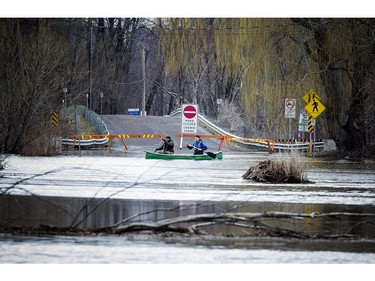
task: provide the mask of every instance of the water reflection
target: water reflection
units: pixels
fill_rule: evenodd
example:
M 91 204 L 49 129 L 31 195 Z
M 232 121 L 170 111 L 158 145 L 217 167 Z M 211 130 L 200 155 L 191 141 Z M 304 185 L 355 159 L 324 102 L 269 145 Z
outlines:
M 136 200 L 81 198 L 76 198 L 4 195 L 0 197 L 0 217 L 2 226 L 35 227 L 42 225 L 61 227 L 77 227 L 81 229 L 98 228 L 112 226 L 124 220 L 128 222 L 154 222 L 169 218 L 201 214 L 240 213 L 255 213 L 278 212 L 299 214 L 322 213 L 375 213 L 375 207 L 370 205 L 302 204 L 293 203 L 233 202 L 186 201 Z M 327 235 L 353 235 L 364 238 L 375 238 L 374 217 L 358 216 L 337 216 L 331 217 L 294 219 L 264 218 L 261 223 L 275 227 L 308 234 Z M 265 235 L 265 233 L 260 233 L 253 229 L 246 229 L 229 225 L 218 225 L 203 229 L 211 234 L 255 236 L 253 235 Z

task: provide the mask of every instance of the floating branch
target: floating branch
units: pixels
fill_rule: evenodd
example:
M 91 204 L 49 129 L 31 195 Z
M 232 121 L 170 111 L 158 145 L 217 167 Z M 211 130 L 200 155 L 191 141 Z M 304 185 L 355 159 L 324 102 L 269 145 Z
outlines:
M 113 233 L 118 234 L 143 231 L 164 232 L 173 232 L 195 234 L 203 234 L 202 228 L 209 227 L 215 225 L 230 225 L 241 228 L 248 229 L 252 229 L 257 231 L 256 235 L 301 238 L 352 238 L 357 237 L 350 232 L 354 229 L 350 228 L 342 233 L 335 233 L 327 234 L 306 232 L 279 226 L 278 224 L 286 219 L 291 220 L 293 226 L 295 219 L 302 224 L 307 223 L 311 224 L 314 223 L 312 220 L 326 217 L 335 218 L 349 217 L 366 218 L 361 221 L 361 225 L 367 224 L 373 226 L 375 219 L 375 213 L 355 213 L 343 212 L 321 213 L 299 213 L 277 212 L 266 212 L 264 213 L 217 213 L 192 215 L 167 219 L 154 222 L 145 223 L 139 222 L 119 226 L 112 228 Z M 303 219 L 309 219 L 308 223 Z

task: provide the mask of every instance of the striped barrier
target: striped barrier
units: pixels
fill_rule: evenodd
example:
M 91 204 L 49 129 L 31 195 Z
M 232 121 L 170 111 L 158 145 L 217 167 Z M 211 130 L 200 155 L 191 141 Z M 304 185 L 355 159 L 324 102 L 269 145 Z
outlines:
M 226 140 L 232 137 L 227 136 L 217 135 L 210 135 L 200 134 L 200 137 L 204 139 L 214 138 L 219 139 L 220 139 L 220 143 L 218 149 L 218 151 L 221 150 L 222 143 L 224 142 L 225 146 L 225 150 L 226 148 Z M 179 138 L 180 138 L 179 145 L 179 147 L 182 147 L 182 143 L 183 137 L 192 138 L 193 138 L 198 134 L 176 134 L 175 136 Z
M 144 138 L 142 139 L 151 138 L 163 138 L 165 134 L 115 134 L 113 135 L 79 135 L 71 136 L 62 144 L 68 145 L 72 145 L 74 151 L 75 146 L 86 146 L 101 145 L 105 145 L 109 142 L 108 148 L 110 152 L 111 151 L 112 145 L 112 140 L 115 139 L 121 139 L 123 143 L 126 150 L 128 149 L 128 147 L 125 141 L 125 139 L 136 138 Z
M 68 138 L 75 139 L 99 139 L 104 138 L 109 139 L 120 138 L 118 139 L 135 138 L 160 138 L 164 137 L 164 134 L 116 134 L 112 135 L 86 135 L 72 136 Z

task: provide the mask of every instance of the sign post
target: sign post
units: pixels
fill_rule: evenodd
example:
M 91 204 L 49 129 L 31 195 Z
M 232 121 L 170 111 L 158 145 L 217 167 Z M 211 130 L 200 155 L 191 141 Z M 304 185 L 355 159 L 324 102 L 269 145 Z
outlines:
M 193 133 L 193 134 L 197 133 L 198 127 L 198 105 L 194 104 L 183 104 L 182 107 L 182 115 L 181 130 L 180 149 L 182 149 L 182 146 L 183 134 L 189 134 Z
M 289 118 L 289 139 L 292 139 L 291 134 L 291 119 L 296 117 L 296 99 L 285 99 L 284 103 L 285 111 L 285 118 Z
M 313 155 L 315 158 L 315 148 L 316 130 L 314 129 L 316 126 L 316 118 L 326 109 L 324 105 L 320 102 L 321 97 L 313 90 L 312 89 L 308 92 L 307 92 L 303 98 L 304 100 L 307 104 L 305 108 L 309 115 L 309 122 L 311 119 L 311 123 L 309 123 L 310 143 L 312 142 L 312 133 L 314 134 L 313 147 Z
M 303 132 L 303 138 L 304 136 L 306 131 L 307 133 L 308 129 L 308 118 L 307 113 L 305 109 L 301 110 L 299 118 L 298 130 L 299 132 Z

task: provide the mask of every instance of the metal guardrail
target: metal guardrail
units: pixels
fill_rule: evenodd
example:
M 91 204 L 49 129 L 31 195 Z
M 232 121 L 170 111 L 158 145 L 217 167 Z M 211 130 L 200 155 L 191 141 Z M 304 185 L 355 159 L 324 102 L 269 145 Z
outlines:
M 83 116 L 88 122 L 94 126 L 99 135 L 109 135 L 109 132 L 106 126 L 102 121 L 100 117 L 93 111 L 89 109 L 85 106 L 77 105 L 76 108 L 72 107 L 67 108 L 67 112 L 74 115 Z M 90 139 L 78 139 L 63 138 L 62 141 L 62 145 L 74 146 L 91 147 L 103 146 L 108 145 L 109 140 L 108 138 Z
M 257 149 L 268 150 L 269 146 L 267 141 L 253 142 L 249 141 L 244 141 L 243 138 L 226 131 L 216 125 L 200 114 L 198 114 L 198 120 L 206 127 L 215 133 L 225 136 L 229 136 L 233 138 L 232 142 L 233 141 L 243 146 Z M 297 142 L 293 143 L 274 143 L 274 149 L 285 150 L 307 150 L 309 147 L 309 143 L 305 142 Z M 315 149 L 324 149 L 324 142 L 315 142 Z M 180 108 L 171 112 L 170 116 L 178 115 L 182 113 L 182 109 Z
M 72 145 L 79 146 L 89 147 L 98 146 L 104 146 L 108 144 L 109 140 L 108 138 L 106 139 L 97 139 L 85 140 L 79 139 L 75 140 L 71 139 L 63 139 L 62 142 L 63 145 L 67 145 L 74 146 Z

